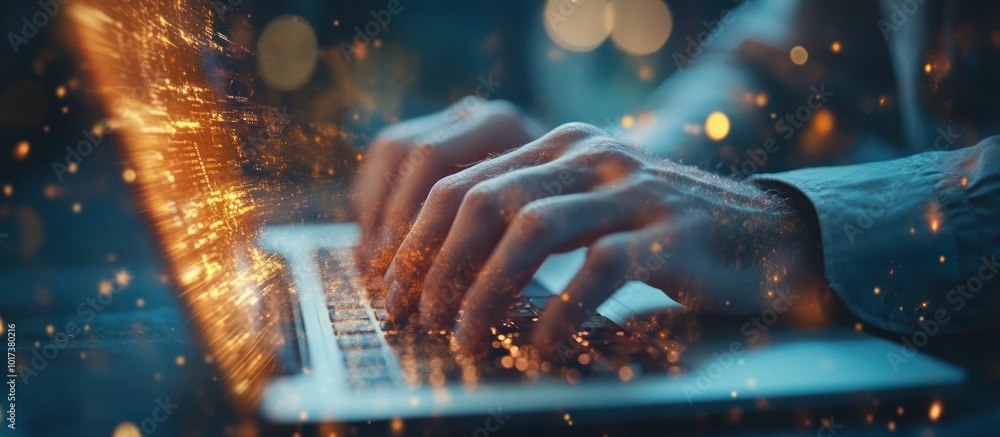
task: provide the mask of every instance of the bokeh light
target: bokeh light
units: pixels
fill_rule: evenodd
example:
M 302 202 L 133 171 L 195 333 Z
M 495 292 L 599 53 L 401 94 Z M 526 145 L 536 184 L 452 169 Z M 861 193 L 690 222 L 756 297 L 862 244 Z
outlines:
M 318 55 L 318 45 L 314 31 L 305 19 L 297 16 L 285 15 L 276 18 L 265 28 L 258 43 L 258 63 L 261 75 L 269 86 L 281 90 L 296 90 L 307 82 L 313 71 Z
M 717 141 L 724 139 L 727 136 L 730 129 L 730 121 L 727 115 L 718 111 L 714 111 L 706 118 L 705 125 L 705 131 L 707 136 L 711 139 Z
M 660 0 L 631 0 L 627 1 L 619 1 L 611 3 L 611 9 L 614 20 L 614 25 L 610 36 L 616 47 L 627 53 L 634 55 L 646 55 L 656 52 L 663 46 L 670 36 L 673 26 L 673 17 L 668 7 Z
M 587 52 L 601 45 L 609 36 L 614 25 L 614 15 L 607 0 L 549 0 L 546 5 L 544 15 L 545 29 L 552 40 L 561 47 L 572 51 Z
M 808 52 L 803 46 L 797 45 L 791 49 L 789 55 L 792 62 L 797 65 L 802 65 L 806 63 L 809 57 Z

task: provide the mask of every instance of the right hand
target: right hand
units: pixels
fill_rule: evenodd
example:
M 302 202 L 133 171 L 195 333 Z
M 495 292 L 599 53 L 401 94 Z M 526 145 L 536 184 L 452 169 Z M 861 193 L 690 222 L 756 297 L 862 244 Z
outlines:
M 387 127 L 378 135 L 364 159 L 352 185 L 352 202 L 361 232 L 361 238 L 356 255 L 362 277 L 369 286 L 381 283 L 381 279 L 433 185 L 440 179 L 462 170 L 465 166 L 528 143 L 542 134 L 542 129 L 513 105 L 504 101 L 488 101 L 474 97 L 467 97 L 443 111 Z

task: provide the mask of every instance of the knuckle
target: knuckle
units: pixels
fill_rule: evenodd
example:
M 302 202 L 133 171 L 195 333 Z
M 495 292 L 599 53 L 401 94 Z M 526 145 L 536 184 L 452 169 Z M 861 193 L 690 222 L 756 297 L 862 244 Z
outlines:
M 554 139 L 565 141 L 577 140 L 593 136 L 603 136 L 607 135 L 605 132 L 595 126 L 587 123 L 577 122 L 570 122 L 562 125 L 554 129 L 551 133 Z
M 492 187 L 484 183 L 479 183 L 470 189 L 465 195 L 462 201 L 461 208 L 465 212 L 470 213 L 477 217 L 487 217 L 493 215 L 498 215 L 500 210 L 500 196 Z
M 534 202 L 521 209 L 515 217 L 514 221 L 512 226 L 519 238 L 529 241 L 536 241 L 548 235 L 553 228 L 553 225 L 547 213 L 547 208 L 541 202 Z
M 628 265 L 628 247 L 620 238 L 606 237 L 599 238 L 588 250 L 587 261 L 589 268 L 593 268 L 599 271 L 612 272 L 622 270 Z
M 465 185 L 464 181 L 456 175 L 451 175 L 441 179 L 433 185 L 428 195 L 427 202 L 428 206 L 432 208 L 444 208 L 453 207 L 459 205 L 464 197 Z

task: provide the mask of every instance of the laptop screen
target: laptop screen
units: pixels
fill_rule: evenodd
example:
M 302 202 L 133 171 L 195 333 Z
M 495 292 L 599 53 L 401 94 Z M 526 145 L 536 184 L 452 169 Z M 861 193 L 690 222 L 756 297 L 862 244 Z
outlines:
M 279 285 L 280 260 L 253 247 L 261 226 L 252 187 L 238 165 L 240 125 L 257 121 L 263 112 L 223 92 L 211 76 L 222 74 L 215 60 L 224 55 L 207 2 L 138 2 L 123 0 L 87 0 L 72 4 L 74 41 L 109 117 L 96 128 L 119 135 L 122 157 L 135 180 L 135 192 L 176 288 L 208 350 L 205 360 L 217 364 L 237 401 L 254 404 L 264 378 L 276 368 L 274 348 L 282 342 L 273 326 L 277 319 L 265 303 L 269 296 L 288 292 Z

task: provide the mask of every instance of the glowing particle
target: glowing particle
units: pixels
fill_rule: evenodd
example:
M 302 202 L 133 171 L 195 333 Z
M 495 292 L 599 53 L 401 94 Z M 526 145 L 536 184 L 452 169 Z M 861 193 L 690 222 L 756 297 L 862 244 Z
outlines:
M 56 88 L 56 93 L 55 93 L 58 98 L 64 98 L 66 95 L 66 89 L 64 86 L 60 86 Z
M 797 45 L 791 49 L 789 55 L 792 62 L 797 65 L 802 65 L 806 63 L 809 56 L 807 51 L 802 45 Z
M 929 73 L 931 72 L 933 67 L 932 66 L 930 63 L 926 63 L 928 64 L 925 64 L 924 69 L 925 73 Z
M 896 411 L 899 416 L 901 416 L 904 414 L 904 410 L 903 406 L 899 406 Z
M 883 96 L 879 98 L 879 102 L 880 106 L 884 106 L 886 103 L 886 97 Z
M 734 390 L 733 389 L 730 394 L 732 398 L 736 398 L 738 396 L 738 392 Z
M 64 114 L 68 114 L 69 110 L 67 106 L 63 106 L 61 109 L 61 112 Z
M 894 421 L 891 421 L 889 422 L 887 427 L 890 432 L 895 431 L 896 425 Z
M 910 228 L 910 233 L 911 235 L 915 234 L 915 228 L 913 227 Z
M 30 152 L 31 148 L 30 144 L 27 140 L 23 140 L 18 142 L 13 151 L 13 159 L 16 161 L 21 161 L 27 158 Z
M 339 20 L 334 20 L 333 23 L 334 26 L 337 27 L 341 24 L 340 23 Z
M 123 171 L 122 176 L 123 180 L 127 183 L 131 183 L 135 181 L 136 177 L 136 173 L 132 168 L 131 170 L 130 168 Z
M 624 366 L 619 369 L 618 374 L 619 378 L 623 381 L 629 381 L 634 377 L 634 373 L 631 367 L 627 366 Z
M 634 123 L 634 119 L 631 115 L 627 115 L 622 117 L 621 122 L 622 127 L 626 129 L 633 127 Z
M 758 93 L 755 98 L 755 102 L 758 107 L 763 107 L 767 104 L 768 100 L 767 94 L 763 93 Z
M 966 187 L 968 184 L 968 178 L 964 177 L 962 179 L 961 177 L 960 183 L 962 187 Z
M 131 422 L 126 421 L 121 423 L 114 429 L 113 433 L 113 437 L 141 437 L 142 433 L 137 425 Z
M 514 364 L 514 360 L 512 356 L 506 355 L 501 358 L 500 362 L 501 366 L 505 368 L 505 369 L 509 369 L 513 367 Z
M 45 329 L 46 334 L 51 336 L 52 335 L 54 334 L 54 327 L 52 324 L 48 324 Z
M 113 287 L 111 282 L 107 280 L 102 280 L 98 286 L 98 290 L 100 295 L 107 296 L 112 295 Z
M 68 169 L 69 173 L 74 174 L 77 172 L 78 168 L 78 163 L 74 162 L 72 162 L 68 165 Z
M 120 286 L 125 287 L 129 285 L 132 278 L 132 275 L 128 271 L 123 269 L 114 273 L 115 278 L 115 282 Z
M 874 293 L 875 295 L 879 295 L 880 293 L 880 287 L 875 287 L 874 289 Z
M 401 418 L 397 417 L 392 419 L 391 424 L 391 429 L 396 432 L 402 431 L 404 422 Z
M 829 110 L 823 109 L 815 114 L 813 121 L 813 126 L 817 134 L 822 135 L 827 135 L 832 131 L 834 124 L 834 118 Z
M 303 411 L 300 411 L 298 416 L 301 421 L 304 421 L 308 419 L 308 415 L 307 412 Z
M 708 137 L 713 140 L 718 141 L 723 139 L 727 136 L 730 129 L 730 121 L 727 115 L 719 111 L 714 111 L 706 118 L 705 125 L 705 131 Z
M 931 421 L 936 421 L 940 418 L 942 411 L 942 405 L 940 401 L 936 401 L 931 404 L 929 412 L 929 417 Z
M 862 331 L 863 329 L 863 325 L 861 322 L 857 322 L 855 325 L 855 329 L 858 331 Z
M 177 366 L 184 366 L 186 363 L 186 359 L 183 355 L 179 355 L 175 358 L 175 362 Z
M 72 211 L 75 213 L 80 213 L 82 209 L 82 205 L 78 202 L 77 202 L 72 205 Z
M 835 53 L 839 53 L 841 50 L 841 45 L 839 41 L 834 41 L 831 45 L 831 50 Z
M 136 301 L 136 303 L 137 307 L 141 308 L 145 306 L 145 300 L 142 298 L 138 298 Z
M 755 378 L 748 378 L 747 382 L 746 383 L 749 388 L 755 388 L 757 384 L 757 382 Z
M 943 255 L 942 254 L 939 258 L 939 262 L 941 263 L 945 263 L 946 259 L 947 258 Z
M 653 75 L 652 68 L 647 65 L 642 65 L 638 71 L 638 75 L 641 80 L 646 81 L 652 79 Z
M 5 184 L 3 190 L 4 195 L 8 197 L 10 197 L 13 193 L 13 188 L 11 184 Z

